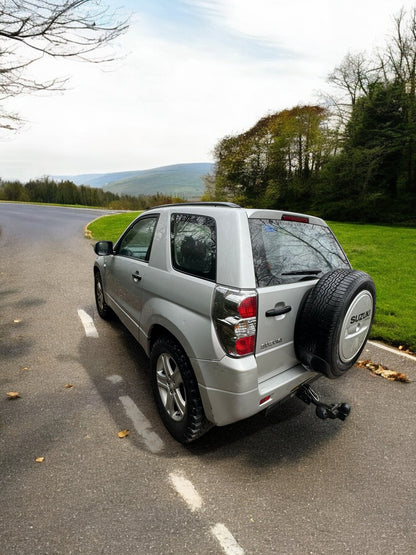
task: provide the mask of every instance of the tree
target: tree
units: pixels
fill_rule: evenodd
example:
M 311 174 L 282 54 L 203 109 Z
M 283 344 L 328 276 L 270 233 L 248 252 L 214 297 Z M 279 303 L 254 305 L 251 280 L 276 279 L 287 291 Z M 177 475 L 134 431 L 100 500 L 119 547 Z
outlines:
M 98 63 L 113 59 L 110 53 L 105 52 L 105 47 L 128 29 L 127 21 L 118 21 L 108 8 L 100 7 L 101 1 L 83 0 L 3 0 L 0 5 L 0 101 L 25 93 L 49 90 L 63 90 L 67 79 L 52 79 L 40 81 L 28 71 L 36 63 L 46 56 L 63 59 L 69 58 Z M 15 129 L 20 119 L 18 115 L 3 111 L 0 115 L 0 128 Z
M 4 200 L 13 201 L 28 201 L 29 197 L 27 193 L 23 184 L 18 181 L 7 182 L 3 183 L 0 179 L 0 199 Z
M 335 86 L 341 92 L 341 96 L 338 100 L 338 105 L 346 107 L 353 106 L 360 97 L 367 94 L 371 85 L 375 82 L 379 81 L 379 66 L 375 67 L 366 57 L 364 53 L 360 53 L 354 54 L 348 53 L 344 58 L 339 66 L 334 69 L 328 77 L 328 82 Z
M 299 106 L 263 117 L 250 129 L 238 136 L 227 136 L 218 143 L 214 152 L 216 161 L 215 172 L 215 199 L 220 200 L 233 200 L 247 206 L 288 207 L 294 208 L 294 201 L 299 207 L 304 206 L 310 195 L 317 175 L 333 149 L 332 133 L 327 124 L 327 111 L 319 106 Z M 212 199 L 213 189 L 211 181 L 206 193 Z
M 416 193 L 416 7 L 409 12 L 402 10 L 394 19 L 394 30 L 384 49 L 380 49 L 375 57 L 371 59 L 363 54 L 347 55 L 342 62 L 330 75 L 328 79 L 342 95 L 332 100 L 338 119 L 339 128 L 346 141 L 350 141 L 352 128 L 357 133 L 357 123 L 364 108 L 366 123 L 370 131 L 376 129 L 375 135 L 371 138 L 371 131 L 366 134 L 370 142 L 378 141 L 380 148 L 373 150 L 373 154 L 378 151 L 376 158 L 380 160 L 380 156 L 385 158 L 385 162 L 390 158 L 394 160 L 396 177 L 392 177 L 392 164 L 388 163 L 390 179 L 390 191 L 395 194 L 398 182 L 403 184 L 405 190 L 412 195 Z M 373 149 L 374 145 L 362 143 L 361 147 Z M 384 147 L 378 139 L 384 135 Z M 360 101 L 362 105 L 354 112 L 355 107 Z
M 366 97 L 361 98 L 354 107 L 353 112 L 347 131 L 347 147 L 352 148 L 366 150 L 371 156 L 373 171 L 368 179 L 362 181 L 364 190 L 370 188 L 387 195 L 391 199 L 396 198 L 399 178 L 402 172 L 402 161 L 404 157 L 403 148 L 403 138 L 406 133 L 406 121 L 403 109 L 404 93 L 402 84 L 397 82 L 383 84 L 374 84 Z
M 321 175 L 315 203 L 316 208 L 320 207 L 321 214 L 328 219 L 339 219 L 375 221 L 383 216 L 383 221 L 388 221 L 394 211 L 400 210 L 400 185 L 402 180 L 405 156 L 405 138 L 407 126 L 403 105 L 405 92 L 401 83 L 396 82 L 380 83 L 370 85 L 367 95 L 359 97 L 353 106 L 350 119 L 345 128 L 343 151 L 327 163 Z
M 405 187 L 408 192 L 416 193 L 416 8 L 413 8 L 408 15 L 403 9 L 394 20 L 395 24 L 395 33 L 385 51 L 380 57 L 381 64 L 386 82 L 393 81 L 402 87 L 403 95 L 402 108 L 406 122 L 406 128 L 403 136 L 404 152 L 406 161 Z
M 383 48 L 370 58 L 364 54 L 348 55 L 330 75 L 329 80 L 341 94 L 333 103 L 339 127 L 342 149 L 328 162 L 321 175 L 314 206 L 327 218 L 356 219 L 373 222 L 382 217 L 384 221 L 408 221 L 408 207 L 414 205 L 416 198 L 416 8 L 407 13 L 403 9 L 394 19 L 393 33 Z

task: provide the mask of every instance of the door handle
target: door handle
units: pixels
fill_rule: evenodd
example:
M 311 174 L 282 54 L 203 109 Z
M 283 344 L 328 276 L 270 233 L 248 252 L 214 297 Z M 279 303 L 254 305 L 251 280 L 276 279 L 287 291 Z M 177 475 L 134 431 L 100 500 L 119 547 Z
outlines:
M 141 280 L 142 278 L 137 270 L 136 273 L 132 274 L 133 280 L 135 282 L 137 282 Z
M 266 311 L 265 316 L 268 317 L 273 317 L 283 315 L 291 311 L 292 307 L 288 305 L 284 305 L 286 306 L 279 306 L 273 309 L 270 309 Z

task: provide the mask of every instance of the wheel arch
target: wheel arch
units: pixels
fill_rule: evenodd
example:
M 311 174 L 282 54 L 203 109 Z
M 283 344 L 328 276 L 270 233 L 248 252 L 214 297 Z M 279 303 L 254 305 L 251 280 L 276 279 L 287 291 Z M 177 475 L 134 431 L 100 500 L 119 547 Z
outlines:
M 161 335 L 167 335 L 173 338 L 183 349 L 189 360 L 211 358 L 217 355 L 213 352 L 212 341 L 201 339 L 201 333 L 204 337 L 212 332 L 209 319 L 200 314 L 192 313 L 187 309 L 159 299 L 156 303 L 147 303 L 142 312 L 141 330 L 145 338 L 145 345 L 143 345 L 148 354 L 150 353 L 152 346 L 157 338 Z M 203 333 L 196 330 L 204 329 Z M 197 375 L 198 380 L 201 377 Z
M 172 332 L 166 327 L 159 323 L 153 325 L 150 331 L 148 338 L 148 349 L 150 353 L 154 344 L 158 338 L 162 337 L 168 337 L 180 344 L 182 346 L 180 342 Z
M 193 352 L 190 348 L 189 343 L 185 337 L 184 342 L 180 339 L 184 337 L 182 333 L 175 334 L 176 330 L 172 330 L 172 328 L 159 322 L 152 325 L 147 340 L 147 354 L 150 359 L 153 346 L 159 338 L 164 337 L 169 338 L 178 344 L 183 351 L 188 360 L 196 379 L 198 388 L 203 402 L 205 413 L 210 408 L 206 406 L 206 400 L 201 387 L 205 386 L 205 380 L 199 365 L 196 361 L 197 359 L 193 356 Z
M 147 337 L 147 354 L 150 356 L 151 351 L 156 341 L 161 337 L 166 337 L 171 339 L 177 343 L 181 347 L 189 361 L 199 382 L 198 377 L 194 367 L 191 362 L 191 358 L 195 358 L 195 354 L 193 351 L 189 342 L 181 331 L 170 322 L 166 320 L 167 321 L 157 321 L 152 324 Z

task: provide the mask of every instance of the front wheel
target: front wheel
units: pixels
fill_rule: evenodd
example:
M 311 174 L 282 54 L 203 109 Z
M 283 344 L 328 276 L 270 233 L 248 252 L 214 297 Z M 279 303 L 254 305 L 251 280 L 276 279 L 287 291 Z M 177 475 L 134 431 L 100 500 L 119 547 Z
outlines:
M 104 295 L 104 291 L 101 277 L 100 272 L 96 269 L 94 276 L 94 281 L 95 289 L 94 287 L 97 310 L 101 318 L 106 319 L 104 320 L 110 319 L 112 315 L 112 311 L 110 307 L 106 304 Z
M 184 351 L 176 341 L 167 336 L 158 338 L 152 347 L 150 359 L 152 387 L 158 411 L 167 429 L 176 440 L 182 443 L 189 443 L 197 439 L 207 431 L 210 426 L 205 416 L 197 383 L 192 367 Z

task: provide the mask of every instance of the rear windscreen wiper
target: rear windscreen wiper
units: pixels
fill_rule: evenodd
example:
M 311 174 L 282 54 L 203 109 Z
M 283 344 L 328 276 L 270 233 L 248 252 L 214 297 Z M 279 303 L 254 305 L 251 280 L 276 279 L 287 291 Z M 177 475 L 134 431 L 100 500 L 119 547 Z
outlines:
M 281 274 L 282 276 L 286 276 L 293 275 L 293 276 L 300 275 L 316 275 L 322 273 L 322 270 L 316 269 L 307 269 L 303 270 L 296 270 L 288 272 L 282 272 Z

